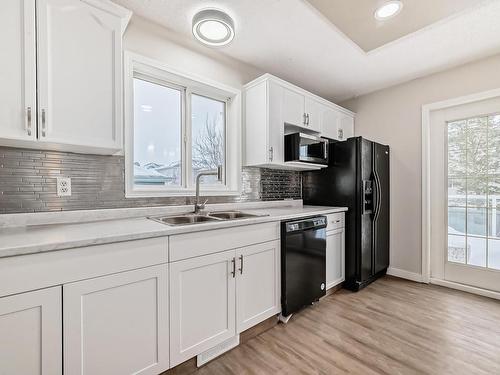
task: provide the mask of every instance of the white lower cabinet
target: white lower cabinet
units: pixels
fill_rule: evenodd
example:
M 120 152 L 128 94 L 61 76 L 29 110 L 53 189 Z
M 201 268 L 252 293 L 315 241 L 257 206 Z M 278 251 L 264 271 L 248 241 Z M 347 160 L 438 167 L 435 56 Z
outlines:
M 255 325 L 272 316 L 281 312 L 280 295 L 280 241 L 273 241 L 251 246 L 236 250 L 237 260 L 236 296 L 237 304 L 237 332 L 239 333 Z
M 235 335 L 235 250 L 230 250 L 222 252 L 175 262 L 170 264 L 170 353 L 171 367 L 175 366 L 230 338 Z
M 170 264 L 170 351 L 171 368 L 219 344 L 270 317 L 280 312 L 280 241 L 276 240 L 217 253 L 178 261 Z
M 1 298 L 0 299 L 0 375 L 18 374 L 29 375 L 55 375 L 62 374 L 62 346 L 61 303 L 62 299 L 60 286 Z
M 64 375 L 85 374 L 89 375 L 100 374 L 110 375 L 115 374 L 158 374 L 169 368 L 169 360 L 168 291 L 168 266 L 164 264 L 110 275 L 63 285 L 63 297 Z
M 327 231 L 326 238 L 326 285 L 327 289 L 336 286 L 345 280 L 345 275 L 344 271 L 345 267 L 345 228 L 335 229 L 336 230 Z

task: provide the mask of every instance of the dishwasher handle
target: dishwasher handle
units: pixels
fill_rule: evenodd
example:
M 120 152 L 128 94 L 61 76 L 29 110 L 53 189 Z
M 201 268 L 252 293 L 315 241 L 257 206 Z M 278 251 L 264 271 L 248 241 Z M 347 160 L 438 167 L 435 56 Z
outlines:
M 327 224 L 327 217 L 323 216 L 316 217 L 287 222 L 285 222 L 285 232 L 290 233 L 308 230 L 314 230 L 319 229 L 326 228 Z

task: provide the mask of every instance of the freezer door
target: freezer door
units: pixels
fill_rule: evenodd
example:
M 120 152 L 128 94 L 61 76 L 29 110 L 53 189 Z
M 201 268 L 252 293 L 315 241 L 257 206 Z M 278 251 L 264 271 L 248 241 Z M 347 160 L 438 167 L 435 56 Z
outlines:
M 373 215 L 371 211 L 366 209 L 363 214 L 363 203 L 364 194 L 362 181 L 369 181 L 373 179 L 373 142 L 360 138 L 359 141 L 359 152 L 360 154 L 358 160 L 359 164 L 359 174 L 358 178 L 360 182 L 358 188 L 362 191 L 360 191 L 357 211 L 360 216 L 360 235 L 360 249 L 358 254 L 358 261 L 357 263 L 359 275 L 359 281 L 363 282 L 369 279 L 373 274 Z M 366 183 L 364 187 L 366 188 Z
M 373 145 L 373 170 L 375 186 L 374 192 L 375 198 L 375 206 L 373 218 L 373 231 L 374 265 L 374 273 L 377 273 L 387 268 L 389 264 L 390 207 L 389 198 L 390 200 L 389 189 L 389 147 L 375 143 Z

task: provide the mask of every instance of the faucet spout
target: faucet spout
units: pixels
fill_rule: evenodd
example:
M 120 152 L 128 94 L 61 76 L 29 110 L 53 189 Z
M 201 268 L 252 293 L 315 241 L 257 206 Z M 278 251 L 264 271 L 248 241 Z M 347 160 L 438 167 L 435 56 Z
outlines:
M 223 176 L 222 175 L 222 167 L 223 166 L 219 165 L 216 170 L 211 170 L 201 171 L 197 174 L 196 179 L 196 192 L 194 208 L 194 212 L 197 213 L 205 208 L 205 205 L 207 201 L 206 199 L 204 203 L 200 203 L 200 181 L 203 176 L 209 176 L 216 175 L 218 181 L 222 181 Z

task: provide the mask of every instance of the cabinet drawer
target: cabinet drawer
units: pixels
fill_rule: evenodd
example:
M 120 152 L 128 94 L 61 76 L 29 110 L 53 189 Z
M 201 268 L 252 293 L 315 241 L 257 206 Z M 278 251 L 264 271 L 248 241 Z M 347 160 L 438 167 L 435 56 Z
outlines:
M 114 243 L 27 255 L 4 258 L 0 259 L 0 296 L 18 293 L 105 275 L 149 266 L 168 262 L 168 243 L 167 238 L 160 238 L 147 239 Z
M 339 212 L 341 213 L 337 213 L 326 215 L 327 219 L 327 229 L 328 231 L 346 227 L 345 226 L 345 216 L 344 212 Z
M 280 236 L 280 222 L 274 222 L 272 223 L 267 223 L 236 227 L 232 228 L 189 233 L 171 236 L 169 240 L 169 259 L 171 263 L 180 260 L 209 254 L 251 245 L 257 243 L 261 243 L 278 239 Z

